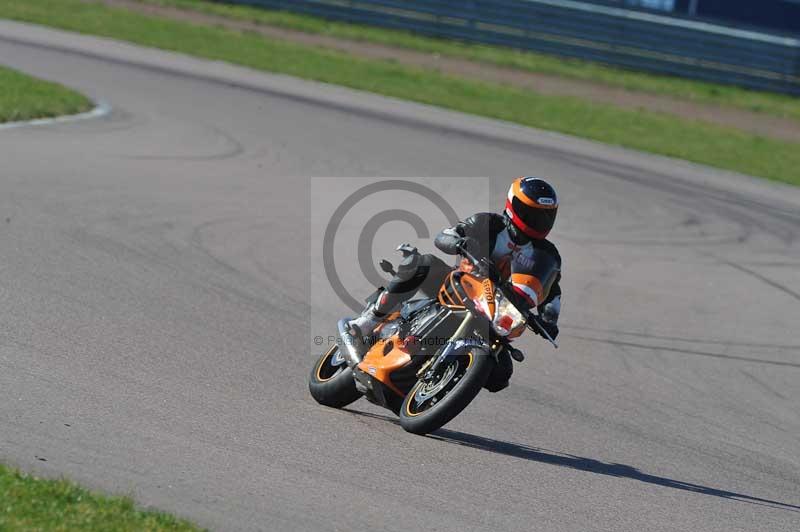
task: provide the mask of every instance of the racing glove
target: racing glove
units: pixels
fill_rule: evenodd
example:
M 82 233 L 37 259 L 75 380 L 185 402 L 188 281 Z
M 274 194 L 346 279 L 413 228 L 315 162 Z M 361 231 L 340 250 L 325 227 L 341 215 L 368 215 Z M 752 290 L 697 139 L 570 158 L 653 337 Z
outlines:
M 554 339 L 558 336 L 559 330 L 557 323 L 559 318 L 561 307 L 561 297 L 559 294 L 540 308 L 540 312 L 542 325 L 550 336 Z

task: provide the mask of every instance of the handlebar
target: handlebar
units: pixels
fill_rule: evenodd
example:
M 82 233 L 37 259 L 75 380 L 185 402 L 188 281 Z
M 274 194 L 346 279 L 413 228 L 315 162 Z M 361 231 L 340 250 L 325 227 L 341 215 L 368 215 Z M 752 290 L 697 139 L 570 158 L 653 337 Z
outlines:
M 470 253 L 467 248 L 459 244 L 458 249 L 458 253 L 468 259 L 482 276 L 488 277 L 499 284 L 501 279 L 493 263 L 489 263 L 486 259 L 479 259 Z
M 542 318 L 538 315 L 529 312 L 528 315 L 527 325 L 530 329 L 539 334 L 546 339 L 557 349 L 559 346 L 555 339 L 553 339 L 542 324 Z
M 463 238 L 457 245 L 456 248 L 459 254 L 470 260 L 473 264 L 477 266 L 480 262 L 476 257 L 471 254 L 463 244 L 464 240 Z

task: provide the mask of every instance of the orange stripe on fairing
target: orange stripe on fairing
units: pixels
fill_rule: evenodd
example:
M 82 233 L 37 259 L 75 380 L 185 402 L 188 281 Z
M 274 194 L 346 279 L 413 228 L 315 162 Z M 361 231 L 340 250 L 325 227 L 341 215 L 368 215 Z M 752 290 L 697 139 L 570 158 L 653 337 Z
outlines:
M 441 291 L 444 295 L 445 298 L 450 301 L 449 305 L 458 305 L 458 304 L 455 300 L 450 294 L 448 289 L 447 288 L 448 281 L 446 279 L 442 286 Z
M 541 283 L 538 278 L 532 275 L 517 273 L 511 274 L 511 281 L 513 285 L 518 285 L 521 287 L 526 287 L 534 291 L 537 299 L 536 303 L 542 302 L 543 297 L 543 291 Z
M 445 280 L 440 288 L 438 295 L 438 301 L 445 306 L 454 309 L 461 309 L 465 308 L 462 303 L 461 299 L 457 292 L 453 283 L 452 271 Z M 448 282 L 453 290 L 454 295 L 460 299 L 456 301 L 455 297 L 451 296 L 448 287 Z
M 454 277 L 452 273 L 449 276 L 450 287 L 451 285 L 453 292 L 455 296 L 459 298 L 459 301 L 454 304 L 458 305 L 463 306 L 465 302 L 464 301 L 455 284 Z
M 443 297 L 444 289 L 441 289 L 438 295 L 438 302 L 444 306 L 448 306 L 449 304 L 445 301 Z

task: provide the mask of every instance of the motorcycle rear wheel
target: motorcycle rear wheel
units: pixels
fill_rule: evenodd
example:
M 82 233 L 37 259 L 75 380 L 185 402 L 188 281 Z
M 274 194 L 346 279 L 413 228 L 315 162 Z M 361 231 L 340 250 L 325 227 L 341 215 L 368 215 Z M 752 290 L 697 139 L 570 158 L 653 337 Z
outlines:
M 312 396 L 319 404 L 335 408 L 342 408 L 354 402 L 362 396 L 356 388 L 353 373 L 344 361 L 338 362 L 339 347 L 335 345 L 319 357 L 311 372 L 309 378 L 309 391 Z
M 399 413 L 401 426 L 408 432 L 423 435 L 439 429 L 454 418 L 477 396 L 496 364 L 494 358 L 480 349 L 475 349 L 454 356 L 445 367 L 440 370 L 437 378 L 430 382 L 418 381 L 405 397 Z

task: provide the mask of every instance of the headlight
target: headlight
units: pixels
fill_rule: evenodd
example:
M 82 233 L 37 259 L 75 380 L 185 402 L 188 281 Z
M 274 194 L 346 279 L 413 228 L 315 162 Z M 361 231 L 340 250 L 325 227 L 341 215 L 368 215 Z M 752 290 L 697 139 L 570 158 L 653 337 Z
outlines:
M 526 324 L 526 318 L 502 293 L 498 288 L 495 292 L 495 302 L 496 306 L 495 313 L 492 323 L 495 332 L 502 336 L 507 336 L 517 329 Z

